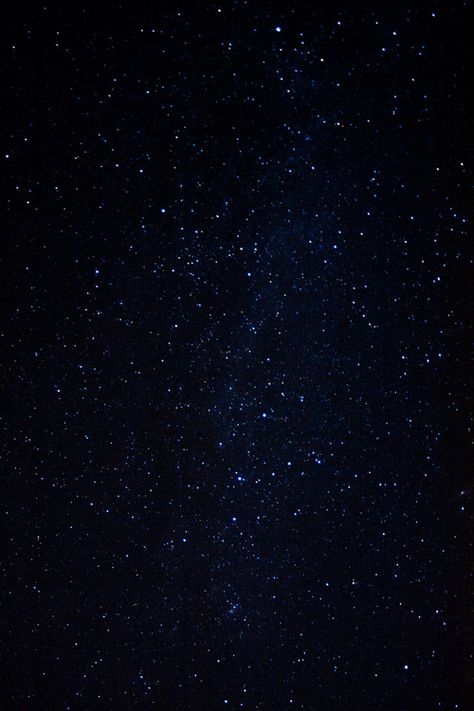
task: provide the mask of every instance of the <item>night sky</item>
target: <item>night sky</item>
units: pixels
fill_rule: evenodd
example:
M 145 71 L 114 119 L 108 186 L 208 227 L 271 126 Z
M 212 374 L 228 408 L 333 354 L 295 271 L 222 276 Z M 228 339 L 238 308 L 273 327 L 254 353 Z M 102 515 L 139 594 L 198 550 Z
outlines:
M 472 252 L 468 239 L 472 166 L 470 10 L 467 2 L 193 2 L 45 3 L 11 3 L 2 20 L 2 280 L 2 482 L 2 616 L 1 708 L 30 711 L 114 709 L 292 711 L 467 711 L 473 673 L 470 582 L 473 483 L 470 465 Z

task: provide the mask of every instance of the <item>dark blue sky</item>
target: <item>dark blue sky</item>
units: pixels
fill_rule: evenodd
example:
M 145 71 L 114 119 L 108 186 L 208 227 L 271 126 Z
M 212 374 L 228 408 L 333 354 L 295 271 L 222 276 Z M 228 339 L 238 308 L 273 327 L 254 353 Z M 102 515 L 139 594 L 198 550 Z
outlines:
M 2 709 L 85 709 L 384 711 L 467 711 L 472 669 L 469 634 L 469 563 L 472 539 L 471 420 L 471 267 L 469 187 L 472 181 L 470 10 L 468 2 L 271 3 L 236 1 L 217 3 L 16 3 L 6 11 L 2 33 L 3 111 L 2 359 L 6 397 L 2 431 L 4 538 Z

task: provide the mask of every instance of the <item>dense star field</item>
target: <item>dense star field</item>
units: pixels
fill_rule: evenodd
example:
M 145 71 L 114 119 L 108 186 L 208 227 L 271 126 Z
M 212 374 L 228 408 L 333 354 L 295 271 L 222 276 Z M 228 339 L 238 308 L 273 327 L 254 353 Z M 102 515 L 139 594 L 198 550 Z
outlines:
M 472 684 L 472 481 L 469 414 L 472 410 L 470 188 L 472 182 L 470 9 L 468 2 L 191 2 L 12 3 L 2 21 L 2 164 L 3 168 L 2 311 L 3 415 L 2 424 L 3 511 L 1 708 L 25 711 L 117 709 L 290 711 L 468 711 Z

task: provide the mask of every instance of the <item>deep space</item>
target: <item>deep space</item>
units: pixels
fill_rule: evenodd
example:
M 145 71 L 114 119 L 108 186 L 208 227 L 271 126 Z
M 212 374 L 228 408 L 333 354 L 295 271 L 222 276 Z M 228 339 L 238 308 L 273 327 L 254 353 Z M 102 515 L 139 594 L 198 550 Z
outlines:
M 2 12 L 2 99 L 0 108 L 2 184 L 1 292 L 2 432 L 2 580 L 0 708 L 28 711 L 157 709 L 161 711 L 468 711 L 474 696 L 472 602 L 472 207 L 472 19 L 470 2 L 265 2 L 258 0 L 62 3 L 42 1 L 10 3 Z

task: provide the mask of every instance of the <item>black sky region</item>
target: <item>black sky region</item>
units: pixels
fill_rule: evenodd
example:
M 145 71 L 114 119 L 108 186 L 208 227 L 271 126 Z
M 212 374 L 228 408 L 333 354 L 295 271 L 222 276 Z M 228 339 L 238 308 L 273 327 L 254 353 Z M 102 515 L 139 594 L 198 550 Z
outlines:
M 472 28 L 469 2 L 189 2 L 12 3 L 2 11 L 2 322 L 2 509 L 3 515 L 1 708 L 28 711 L 116 709 L 292 711 L 468 711 L 472 682 L 472 536 L 471 419 L 472 415 L 470 189 L 472 178 L 471 54 Z

